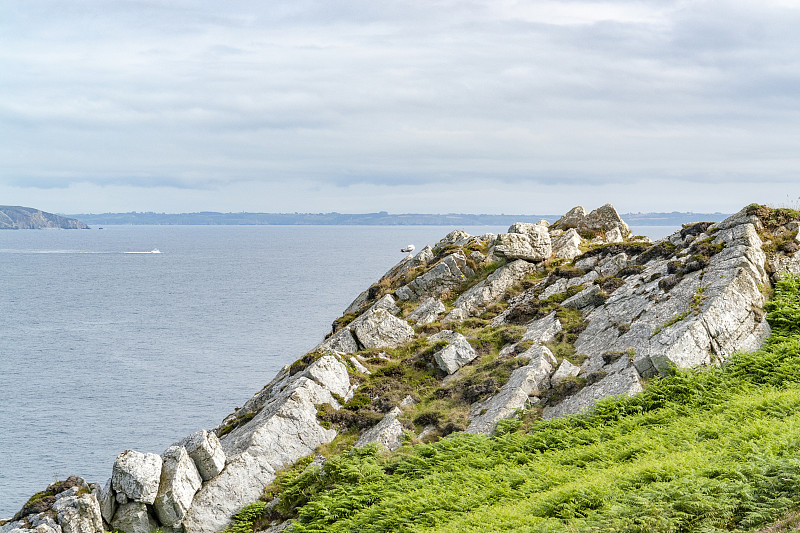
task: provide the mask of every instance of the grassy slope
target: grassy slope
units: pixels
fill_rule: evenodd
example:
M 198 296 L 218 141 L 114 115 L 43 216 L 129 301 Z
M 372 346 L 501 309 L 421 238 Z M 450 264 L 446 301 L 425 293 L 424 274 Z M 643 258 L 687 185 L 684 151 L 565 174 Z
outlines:
M 724 367 L 681 373 L 655 381 L 638 397 L 606 401 L 590 415 L 537 423 L 524 433 L 513 420 L 501 426 L 501 434 L 491 437 L 460 434 L 433 444 L 405 447 L 389 457 L 376 454 L 373 449 L 352 450 L 329 460 L 323 469 L 293 470 L 278 482 L 283 516 L 296 516 L 295 531 L 456 531 L 706 531 L 757 530 L 800 506 L 800 278 L 779 283 L 769 309 L 774 336 L 760 352 L 733 357 Z M 238 525 L 247 531 L 247 519 Z

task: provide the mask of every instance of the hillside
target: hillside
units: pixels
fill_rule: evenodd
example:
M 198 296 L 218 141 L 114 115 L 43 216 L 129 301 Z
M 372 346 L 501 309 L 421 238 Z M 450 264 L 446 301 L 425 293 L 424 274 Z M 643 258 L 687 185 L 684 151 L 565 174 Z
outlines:
M 88 229 L 88 226 L 79 220 L 64 217 L 32 208 L 15 206 L 0 206 L 0 229 Z
M 106 484 L 57 485 L 36 496 L 0 533 L 28 533 L 57 511 L 49 527 L 85 531 L 120 530 L 126 533 L 147 533 L 155 528 L 210 533 L 226 528 L 237 515 L 233 532 L 280 531 L 292 520 L 295 531 L 450 531 L 745 530 L 762 527 L 797 506 L 800 429 L 794 415 L 798 401 L 798 293 L 800 212 L 753 205 L 720 222 L 694 222 L 656 244 L 633 234 L 611 205 L 588 212 L 578 206 L 554 222 L 514 223 L 505 234 L 473 236 L 458 230 L 400 262 L 352 302 L 317 347 L 290 365 L 213 430 L 201 430 L 168 447 L 162 455 L 125 450 L 117 457 Z

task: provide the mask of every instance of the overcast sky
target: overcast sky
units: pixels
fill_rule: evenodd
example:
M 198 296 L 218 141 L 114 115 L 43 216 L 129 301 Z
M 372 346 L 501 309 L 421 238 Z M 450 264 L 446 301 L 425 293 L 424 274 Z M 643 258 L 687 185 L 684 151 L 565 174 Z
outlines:
M 487 1 L 386 0 L 196 1 L 174 0 L 3 0 L 0 18 L 0 204 L 24 205 L 62 213 L 121 211 L 407 212 L 560 213 L 577 204 L 592 208 L 611 201 L 621 211 L 734 211 L 751 202 L 798 207 L 800 192 L 800 5 L 796 0 Z

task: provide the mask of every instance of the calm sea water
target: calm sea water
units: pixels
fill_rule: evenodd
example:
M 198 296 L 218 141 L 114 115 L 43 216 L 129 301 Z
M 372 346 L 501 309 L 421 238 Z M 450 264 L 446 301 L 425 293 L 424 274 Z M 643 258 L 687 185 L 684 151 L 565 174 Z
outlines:
M 404 256 L 398 250 L 411 242 L 419 248 L 436 242 L 450 230 L 441 227 L 233 226 L 112 226 L 100 231 L 0 231 L 0 441 L 0 519 L 12 516 L 32 494 L 73 473 L 93 482 L 105 482 L 117 453 L 127 448 L 160 453 L 174 441 L 198 429 L 213 427 L 266 383 L 284 366 L 315 346 L 352 299 Z M 659 238 L 675 228 L 636 227 L 633 232 Z M 463 228 L 473 234 L 504 231 L 504 227 Z M 162 254 L 146 253 L 157 247 Z

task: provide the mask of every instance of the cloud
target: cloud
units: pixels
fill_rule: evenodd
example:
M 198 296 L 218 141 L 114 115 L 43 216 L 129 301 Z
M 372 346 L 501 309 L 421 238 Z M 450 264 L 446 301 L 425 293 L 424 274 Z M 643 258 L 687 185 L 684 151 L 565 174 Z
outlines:
M 747 184 L 765 179 L 786 185 L 797 179 L 798 48 L 793 37 L 800 11 L 787 2 L 747 3 L 731 1 L 562 1 L 312 2 L 186 2 L 85 0 L 77 3 L 30 0 L 11 2 L 0 26 L 0 122 L 0 183 L 18 188 L 66 187 L 82 183 L 98 185 L 97 194 L 111 186 L 215 190 L 221 203 L 237 197 L 232 184 L 264 183 L 273 189 L 287 179 L 350 191 L 367 187 L 408 187 L 423 196 L 426 188 L 450 188 L 483 179 L 498 186 L 634 186 L 646 178 L 714 184 Z M 363 210 L 370 210 L 373 196 L 362 196 Z

